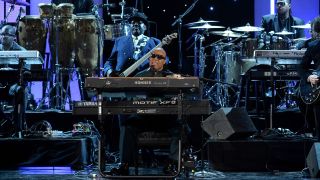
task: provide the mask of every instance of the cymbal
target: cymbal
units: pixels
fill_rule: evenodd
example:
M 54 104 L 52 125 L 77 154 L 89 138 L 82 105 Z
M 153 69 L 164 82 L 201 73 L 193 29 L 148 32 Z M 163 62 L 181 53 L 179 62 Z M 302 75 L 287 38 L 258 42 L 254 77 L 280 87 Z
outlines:
M 200 26 L 197 26 L 189 27 L 189 29 L 213 29 L 226 28 L 223 26 L 213 26 L 207 23 L 204 24 Z
M 227 37 L 236 37 L 234 38 L 241 37 L 247 37 L 247 36 L 240 33 L 237 33 L 232 31 L 228 29 L 229 30 L 221 31 L 215 31 L 209 32 L 209 33 L 222 36 Z
M 301 38 L 293 39 L 294 42 L 299 41 L 305 41 L 309 39 L 307 38 L 303 37 L 305 38 Z
M 232 28 L 232 30 L 242 32 L 256 32 L 264 30 L 265 29 L 260 27 L 250 26 L 248 23 L 246 26 L 236 27 L 237 28 Z
M 192 26 L 199 25 L 207 23 L 215 23 L 220 21 L 210 20 L 203 20 L 201 17 L 198 21 L 189 23 L 184 25 L 188 26 Z
M 292 26 L 290 27 L 301 29 L 311 29 L 311 24 L 309 23 L 304 25 L 298 25 Z
M 295 34 L 293 32 L 289 32 L 289 31 L 284 30 L 280 32 L 276 32 L 275 35 L 290 35 Z
M 20 0 L 1 0 L 3 1 L 11 4 L 23 6 L 30 6 L 30 3 Z

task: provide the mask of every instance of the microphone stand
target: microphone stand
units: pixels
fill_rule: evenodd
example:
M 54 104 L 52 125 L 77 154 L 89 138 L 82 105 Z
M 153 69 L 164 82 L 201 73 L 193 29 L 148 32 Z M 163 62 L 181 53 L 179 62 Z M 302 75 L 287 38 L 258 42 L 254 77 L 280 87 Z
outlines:
M 199 0 L 195 0 L 193 4 L 181 15 L 178 16 L 180 17 L 176 19 L 171 25 L 171 26 L 175 26 L 178 22 L 179 23 L 178 28 L 178 33 L 179 41 L 178 39 L 179 49 L 179 59 L 178 72 L 181 73 L 182 67 L 182 37 L 181 39 L 182 31 L 182 18 L 190 12 L 194 8 L 196 4 Z
M 6 15 L 5 16 L 4 20 L 0 23 L 2 24 L 6 24 L 7 22 L 7 20 L 9 16 L 11 13 L 11 11 L 12 13 L 15 7 L 15 5 L 13 4 L 11 4 L 9 9 Z

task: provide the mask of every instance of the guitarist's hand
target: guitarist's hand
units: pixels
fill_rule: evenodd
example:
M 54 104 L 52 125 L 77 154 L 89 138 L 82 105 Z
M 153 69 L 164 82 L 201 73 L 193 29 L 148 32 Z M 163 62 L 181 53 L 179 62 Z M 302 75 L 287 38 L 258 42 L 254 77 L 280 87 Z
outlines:
M 319 76 L 317 75 L 310 75 L 307 80 L 307 81 L 311 83 L 311 85 L 315 85 L 318 84 L 319 80 Z
M 165 35 L 167 36 L 162 39 L 162 43 L 166 45 L 171 43 L 172 39 L 177 38 L 177 33 L 173 33 L 169 35 Z
M 105 76 L 108 77 L 119 77 L 119 74 L 121 74 L 117 71 L 115 71 L 111 69 L 109 69 L 106 74 Z
M 120 73 L 117 71 L 113 71 L 107 76 L 110 77 L 119 77 Z

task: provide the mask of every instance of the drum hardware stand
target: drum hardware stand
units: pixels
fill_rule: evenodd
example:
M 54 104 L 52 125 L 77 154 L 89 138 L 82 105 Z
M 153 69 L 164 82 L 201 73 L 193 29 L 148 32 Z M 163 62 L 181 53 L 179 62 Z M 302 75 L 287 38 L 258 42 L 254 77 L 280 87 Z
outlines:
M 43 97 L 39 103 L 39 104 L 35 110 L 37 111 L 41 110 L 40 109 L 44 104 L 46 99 L 49 98 L 50 98 L 52 91 L 55 90 L 56 92 L 55 96 L 53 97 L 55 100 L 55 105 L 54 109 L 65 110 L 65 105 L 67 101 L 67 99 L 71 100 L 71 96 L 67 93 L 70 91 L 70 81 L 72 78 L 72 73 L 69 72 L 71 69 L 73 72 L 73 68 L 67 68 L 68 72 L 68 77 L 67 87 L 68 88 L 64 89 L 63 84 L 63 74 L 62 69 L 60 64 L 56 64 L 55 77 L 55 82 L 51 88 L 50 88 L 48 93 Z M 63 98 L 63 94 L 65 93 L 65 95 Z
M 6 24 L 9 16 L 11 14 L 15 8 L 15 4 L 10 4 L 10 7 L 7 13 L 4 18 L 5 19 L 1 22 L 1 26 L 3 24 Z
M 221 107 L 225 107 L 229 106 L 230 101 L 229 100 L 229 96 L 228 87 L 234 86 L 236 84 L 227 83 L 226 81 L 228 77 L 229 70 L 227 66 L 225 67 L 225 71 L 227 71 L 223 74 L 223 78 L 221 80 L 221 62 L 224 57 L 226 62 L 227 54 L 223 52 L 223 48 L 227 46 L 231 43 L 235 42 L 241 38 L 245 37 L 248 33 L 245 33 L 240 36 L 232 40 L 228 37 L 219 40 L 205 47 L 214 46 L 224 41 L 224 40 L 228 40 L 228 44 L 219 45 L 217 51 L 215 55 L 216 62 L 211 72 L 213 75 L 215 70 L 216 71 L 215 75 L 216 83 L 207 90 L 204 91 L 206 96 L 212 96 L 210 92 L 215 91 L 215 94 L 211 97 L 210 98 L 216 105 Z M 236 91 L 237 95 L 237 99 L 235 105 L 236 107 L 240 99 L 240 93 Z
M 194 65 L 193 63 L 194 71 L 194 76 L 199 76 L 199 78 L 204 78 L 204 70 L 206 66 L 205 64 L 205 60 L 206 54 L 204 52 L 203 42 L 205 39 L 204 35 L 200 34 L 195 34 L 194 51 Z M 197 42 L 199 39 L 199 50 L 198 52 Z
M 65 110 L 65 105 L 64 107 L 67 98 L 71 99 L 70 95 L 68 95 L 70 84 L 71 76 L 72 76 L 69 70 L 74 68 L 67 68 L 68 72 L 68 76 L 67 89 L 64 89 L 63 84 L 63 74 L 61 66 L 58 62 L 59 62 L 59 50 L 58 45 L 59 39 L 58 35 L 59 27 L 55 27 L 55 30 L 53 27 L 53 20 L 51 20 L 51 28 L 52 28 L 51 32 L 55 31 L 55 39 L 54 48 L 52 48 L 55 52 L 55 81 L 46 96 L 43 97 L 35 110 L 39 111 L 40 109 L 43 105 L 46 99 L 46 98 L 50 98 L 52 92 L 55 88 L 55 91 L 56 95 L 54 96 L 55 100 L 55 105 L 54 109 L 63 110 Z M 65 93 L 65 97 L 63 99 L 63 93 Z M 50 107 L 52 101 L 49 100 Z M 52 51 L 51 54 L 52 56 Z M 52 66 L 51 69 L 53 68 Z
M 96 18 L 96 22 L 98 30 L 98 43 L 97 45 L 98 53 L 96 72 L 97 70 L 96 74 L 99 76 L 103 73 L 100 71 L 103 66 L 103 63 L 101 59 L 101 45 L 103 49 L 104 43 L 103 39 L 104 40 L 105 39 L 103 31 L 103 26 L 101 26 L 102 19 L 101 18 L 97 10 L 93 12 Z M 108 0 L 107 0 L 107 4 L 108 4 Z M 83 89 L 82 90 L 83 92 Z M 82 97 L 83 99 L 83 96 Z
M 178 39 L 179 53 L 179 57 L 178 72 L 181 73 L 182 69 L 182 60 L 183 56 L 182 51 L 182 23 L 183 25 L 182 20 L 182 18 L 190 12 L 191 12 L 191 11 L 195 6 L 199 0 L 195 0 L 191 6 L 181 15 L 178 16 L 180 17 L 176 19 L 171 25 L 172 27 L 176 25 L 178 22 L 178 33 L 179 41 Z

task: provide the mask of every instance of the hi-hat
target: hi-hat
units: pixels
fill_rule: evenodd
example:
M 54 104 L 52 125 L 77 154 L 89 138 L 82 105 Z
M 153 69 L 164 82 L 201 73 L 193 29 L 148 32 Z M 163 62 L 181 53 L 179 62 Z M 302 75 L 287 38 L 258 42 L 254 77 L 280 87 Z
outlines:
M 232 30 L 242 32 L 256 32 L 264 30 L 264 28 L 252 26 L 250 26 L 250 24 L 245 25 L 247 26 L 235 27 L 237 28 L 232 28 Z
M 292 26 L 293 28 L 304 29 L 311 29 L 311 25 L 309 22 L 308 24 L 302 25 L 298 25 Z
M 201 17 L 198 21 L 189 23 L 184 25 L 188 26 L 192 26 L 201 25 L 207 23 L 215 23 L 220 21 L 210 20 L 203 20 Z
M 200 26 L 197 26 L 189 27 L 189 29 L 213 29 L 226 28 L 223 26 L 214 26 L 207 23 L 204 24 Z
M 280 32 L 276 32 L 275 35 L 291 35 L 295 33 L 291 32 L 290 32 L 286 30 L 284 30 Z
M 225 37 L 235 37 L 233 38 L 242 37 L 247 37 L 246 35 L 239 33 L 234 32 L 229 29 L 228 30 L 222 31 L 213 31 L 209 33 L 213 34 L 218 35 Z
M 30 6 L 30 3 L 20 0 L 1 0 L 3 1 L 11 4 L 23 6 Z

